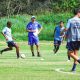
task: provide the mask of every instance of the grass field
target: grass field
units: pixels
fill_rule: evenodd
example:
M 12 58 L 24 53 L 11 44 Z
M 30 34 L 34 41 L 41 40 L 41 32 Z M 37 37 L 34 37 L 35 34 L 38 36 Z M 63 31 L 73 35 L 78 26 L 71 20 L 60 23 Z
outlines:
M 27 44 L 27 42 L 18 42 L 18 43 L 20 47 L 20 52 L 25 54 L 26 56 L 26 58 L 24 59 L 16 59 L 15 50 L 15 48 L 13 51 L 9 52 L 3 53 L 3 55 L 0 55 L 0 80 L 80 80 L 80 66 L 78 63 L 77 67 L 77 71 L 74 73 L 70 72 L 72 65 L 73 61 L 72 58 L 70 62 L 67 62 L 67 58 L 66 54 L 67 56 L 66 52 L 67 52 L 65 47 L 65 43 L 63 43 L 57 55 L 54 55 L 52 49 L 53 49 L 53 45 L 52 42 L 42 41 L 41 40 L 40 46 L 41 52 L 40 50 L 42 57 L 39 58 L 35 56 L 36 57 L 31 57 L 31 55 L 29 47 Z M 6 47 L 6 44 L 4 42 L 0 41 L 0 50 Z M 59 70 L 56 71 L 56 69 L 61 69 L 63 68 L 64 69 L 59 71 Z M 45 60 L 42 60 L 43 59 Z

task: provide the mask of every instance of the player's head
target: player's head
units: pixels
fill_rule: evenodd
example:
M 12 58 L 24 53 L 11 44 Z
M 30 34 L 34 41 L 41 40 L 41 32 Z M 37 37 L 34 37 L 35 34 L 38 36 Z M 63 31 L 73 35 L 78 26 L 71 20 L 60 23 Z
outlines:
M 80 16 L 80 8 L 76 8 L 76 10 L 75 8 L 73 12 L 75 16 L 76 14 L 79 18 Z
M 63 27 L 64 26 L 64 22 L 62 21 L 59 22 L 60 27 Z
M 32 16 L 31 19 L 32 23 L 33 22 L 36 20 L 35 16 Z
M 12 23 L 9 21 L 7 23 L 7 27 L 11 28 Z

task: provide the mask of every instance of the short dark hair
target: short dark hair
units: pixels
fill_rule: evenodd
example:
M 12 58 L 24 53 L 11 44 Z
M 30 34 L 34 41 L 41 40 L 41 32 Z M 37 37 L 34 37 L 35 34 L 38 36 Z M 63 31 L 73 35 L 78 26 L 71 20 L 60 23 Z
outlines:
M 60 21 L 59 24 L 64 23 L 64 21 Z
M 77 13 L 80 13 L 80 8 L 75 8 L 73 12 L 75 16 Z
M 11 25 L 11 22 L 9 21 L 8 20 L 7 25 Z

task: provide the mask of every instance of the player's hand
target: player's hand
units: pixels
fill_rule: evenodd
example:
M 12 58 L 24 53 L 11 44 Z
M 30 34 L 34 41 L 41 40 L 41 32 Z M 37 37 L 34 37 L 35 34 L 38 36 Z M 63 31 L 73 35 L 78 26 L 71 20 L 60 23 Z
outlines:
M 40 31 L 37 33 L 40 34 Z
M 31 30 L 31 32 L 36 32 L 36 30 Z
M 6 38 L 6 41 L 8 41 L 8 38 Z

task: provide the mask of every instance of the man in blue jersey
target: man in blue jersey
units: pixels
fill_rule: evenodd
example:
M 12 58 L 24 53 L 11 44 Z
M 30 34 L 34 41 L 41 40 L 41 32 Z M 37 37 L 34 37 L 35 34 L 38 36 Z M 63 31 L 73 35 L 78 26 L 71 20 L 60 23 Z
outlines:
M 28 33 L 28 44 L 30 45 L 31 53 L 32 51 L 32 56 L 36 56 L 34 54 L 34 48 L 33 47 L 35 43 L 37 51 L 37 56 L 40 57 L 39 46 L 39 39 L 38 35 L 41 31 L 42 30 L 42 26 L 37 22 L 35 16 L 32 16 L 31 19 L 31 23 L 30 21 L 26 27 L 26 29 Z
M 80 58 L 78 58 L 78 51 L 80 47 L 80 9 L 78 8 L 74 10 L 74 14 L 75 16 L 73 18 L 69 19 L 67 25 L 66 29 L 69 33 L 67 38 L 68 38 L 69 41 L 68 46 L 69 54 L 74 60 L 73 66 L 71 71 L 75 71 L 76 69 L 77 62 L 78 63 L 80 63 Z
M 53 49 L 54 53 L 58 53 L 56 52 L 58 51 L 62 41 L 64 36 L 64 28 L 65 30 L 64 26 L 64 22 L 62 21 L 60 21 L 58 26 L 55 28 L 53 36 L 54 38 L 54 51 Z

